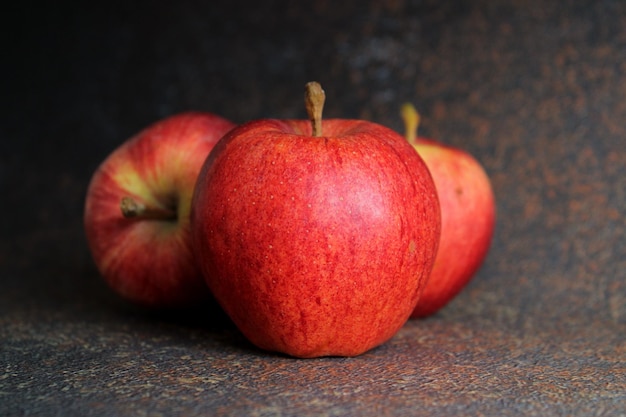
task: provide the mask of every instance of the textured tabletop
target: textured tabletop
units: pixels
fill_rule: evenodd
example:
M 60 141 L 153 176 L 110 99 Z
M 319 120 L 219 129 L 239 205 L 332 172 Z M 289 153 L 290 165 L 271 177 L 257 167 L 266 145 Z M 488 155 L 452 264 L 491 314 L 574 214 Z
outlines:
M 86 3 L 73 9 L 49 6 L 7 12 L 12 28 L 3 38 L 2 119 L 0 126 L 0 192 L 4 215 L 0 227 L 0 416 L 102 416 L 106 415 L 167 416 L 344 416 L 473 415 L 626 416 L 626 2 L 618 0 L 589 1 L 386 1 L 248 2 L 233 0 L 226 2 L 178 2 L 174 5 L 133 6 L 126 2 Z M 391 341 L 359 357 L 300 360 L 262 352 L 251 346 L 219 310 L 212 307 L 174 313 L 145 311 L 121 301 L 104 283 L 90 257 L 81 225 L 86 186 L 97 165 L 120 143 L 153 121 L 184 110 L 211 110 L 237 122 L 263 117 L 305 118 L 301 91 L 308 80 L 319 80 L 327 92 L 326 117 L 363 118 L 401 130 L 400 104 L 411 100 L 423 115 L 420 133 L 467 150 L 483 164 L 491 178 L 497 202 L 497 225 L 490 253 L 475 278 L 453 302 L 430 319 L 409 321 Z

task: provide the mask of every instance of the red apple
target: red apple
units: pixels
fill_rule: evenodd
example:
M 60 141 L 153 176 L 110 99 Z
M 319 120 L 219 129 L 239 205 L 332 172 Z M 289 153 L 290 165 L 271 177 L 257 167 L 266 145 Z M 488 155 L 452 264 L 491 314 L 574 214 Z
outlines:
M 257 347 L 298 357 L 355 356 L 383 343 L 392 337 L 406 321 L 413 310 L 422 286 L 432 267 L 440 234 L 440 212 L 434 184 L 423 161 L 402 136 L 385 127 L 366 121 L 336 119 L 320 121 L 324 94 L 318 83 L 308 83 L 306 96 L 312 124 L 305 120 L 259 120 L 246 123 L 227 134 L 212 151 L 199 176 L 193 199 L 191 217 L 193 245 L 208 285 L 217 300 L 245 336 Z
M 105 159 L 93 175 L 87 192 L 84 215 L 84 226 L 88 243 L 96 265 L 104 278 L 117 293 L 134 303 L 154 308 L 186 306 L 210 295 L 192 255 L 189 217 L 191 200 L 197 176 L 206 157 L 215 144 L 234 124 L 216 115 L 205 113 L 183 113 L 160 121 L 148 127 L 124 143 Z
M 430 316 L 448 304 L 468 283 L 482 264 L 489 250 L 495 222 L 495 202 L 490 180 L 480 163 L 470 154 L 460 149 L 444 145 L 429 139 L 417 137 L 417 126 L 419 122 L 419 116 L 412 105 L 406 104 L 401 108 L 406 125 L 407 139 L 414 147 L 428 166 L 436 186 L 441 208 L 441 237 L 434 267 L 416 307 L 411 316 L 413 318 Z

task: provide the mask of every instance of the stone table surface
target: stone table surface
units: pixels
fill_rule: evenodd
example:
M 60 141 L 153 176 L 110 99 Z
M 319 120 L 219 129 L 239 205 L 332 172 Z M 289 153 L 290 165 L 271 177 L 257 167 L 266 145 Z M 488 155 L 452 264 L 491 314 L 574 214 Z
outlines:
M 0 224 L 0 416 L 177 416 L 345 416 L 469 415 L 478 416 L 625 416 L 626 408 L 626 2 L 619 0 L 507 1 L 501 0 L 453 1 L 413 0 L 318 2 L 230 2 L 110 2 L 76 5 L 14 6 L 5 13 L 3 45 L 0 181 L 3 220 Z M 93 171 L 112 149 L 151 122 L 186 109 L 213 111 L 238 122 L 261 117 L 303 118 L 302 87 L 306 81 L 319 80 L 327 91 L 326 117 L 364 118 L 401 130 L 399 104 L 411 100 L 423 114 L 421 133 L 470 152 L 484 165 L 491 178 L 497 200 L 498 218 L 493 244 L 482 268 L 460 295 L 433 318 L 408 322 L 390 342 L 359 357 L 299 360 L 256 350 L 218 310 L 209 307 L 173 313 L 149 312 L 121 301 L 104 283 L 93 264 L 83 234 L 81 219 L 86 186 Z

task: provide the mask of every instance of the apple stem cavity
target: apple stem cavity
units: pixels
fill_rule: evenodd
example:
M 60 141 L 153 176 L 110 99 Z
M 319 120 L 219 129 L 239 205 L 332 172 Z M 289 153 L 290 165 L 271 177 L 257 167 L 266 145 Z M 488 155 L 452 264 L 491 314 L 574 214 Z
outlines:
M 401 108 L 401 116 L 404 122 L 405 128 L 405 138 L 411 145 L 415 145 L 417 138 L 417 133 L 420 121 L 420 116 L 413 104 L 409 103 L 404 103 Z
M 318 137 L 322 136 L 322 115 L 325 98 L 325 93 L 321 86 L 318 82 L 313 81 L 307 83 L 305 86 L 305 107 L 312 125 L 312 134 L 314 137 Z
M 125 218 L 133 218 L 155 220 L 173 221 L 177 219 L 177 214 L 175 210 L 161 208 L 159 207 L 148 206 L 137 201 L 131 197 L 126 196 L 121 199 L 120 208 L 122 213 Z

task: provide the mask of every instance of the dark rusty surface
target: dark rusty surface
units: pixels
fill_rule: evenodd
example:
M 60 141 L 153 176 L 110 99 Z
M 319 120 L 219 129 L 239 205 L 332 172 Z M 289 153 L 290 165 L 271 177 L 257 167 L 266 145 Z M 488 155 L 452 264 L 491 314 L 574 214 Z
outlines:
M 0 415 L 360 415 L 364 416 L 405 415 L 626 415 L 626 3 L 619 1 L 371 1 L 315 2 L 315 7 L 281 0 L 258 6 L 235 0 L 218 5 L 185 2 L 172 6 L 95 5 L 7 12 L 6 17 L 20 24 L 3 38 L 3 105 L 0 148 L 0 182 L 4 219 L 0 226 Z M 261 117 L 305 117 L 301 96 L 305 81 L 318 79 L 327 91 L 326 117 L 364 118 L 400 129 L 399 105 L 407 99 L 415 103 L 423 115 L 422 133 L 467 150 L 481 160 L 492 179 L 498 203 L 498 222 L 493 247 L 482 269 L 465 291 L 434 318 L 408 323 L 392 341 L 358 358 L 291 359 L 254 350 L 216 311 L 150 314 L 123 303 L 105 287 L 91 261 L 82 235 L 81 218 L 85 187 L 96 165 L 117 145 L 153 120 L 187 109 L 214 111 L 238 122 Z

